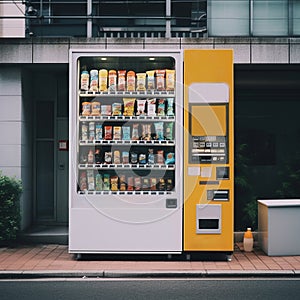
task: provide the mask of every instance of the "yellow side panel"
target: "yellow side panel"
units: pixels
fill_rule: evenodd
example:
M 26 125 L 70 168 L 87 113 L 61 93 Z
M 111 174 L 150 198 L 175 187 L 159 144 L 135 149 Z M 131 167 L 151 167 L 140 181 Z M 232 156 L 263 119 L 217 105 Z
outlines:
M 233 50 L 184 50 L 184 127 L 185 131 L 184 138 L 184 251 L 233 251 L 233 207 L 234 191 L 233 187 L 234 177 L 234 171 L 233 122 L 234 118 L 233 103 Z M 210 164 L 208 163 L 190 163 L 189 158 L 189 154 L 191 150 L 190 135 L 195 136 L 226 136 L 227 140 L 228 154 L 227 162 Z M 195 103 L 189 103 L 189 87 L 194 83 L 225 83 L 229 88 L 229 102 L 223 104 L 203 105 Z M 197 204 L 204 204 L 211 205 L 216 204 L 221 205 L 221 233 L 217 234 L 202 234 L 197 233 L 196 208 Z M 208 200 L 207 194 L 209 190 L 229 190 L 229 201 L 216 201 Z M 217 178 L 217 167 L 229 167 L 229 179 L 223 180 Z M 207 180 L 207 184 L 199 183 Z M 200 170 L 198 175 L 197 168 Z M 211 172 L 203 172 L 208 170 Z M 189 171 L 193 169 L 192 173 Z

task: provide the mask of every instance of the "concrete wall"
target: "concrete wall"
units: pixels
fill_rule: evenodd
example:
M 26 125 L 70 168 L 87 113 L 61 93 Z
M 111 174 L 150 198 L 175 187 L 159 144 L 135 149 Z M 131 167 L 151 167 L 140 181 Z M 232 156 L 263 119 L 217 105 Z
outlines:
M 168 39 L 148 38 L 56 38 L 34 38 L 30 39 L 0 39 L 0 63 L 68 63 L 69 53 L 69 49 L 97 49 L 101 50 L 122 49 L 147 49 L 167 50 L 170 49 L 188 49 L 192 48 L 199 49 L 203 48 L 208 49 L 215 49 L 230 48 L 234 49 L 234 62 L 237 64 L 268 64 L 272 63 L 279 64 L 291 64 L 300 63 L 300 38 L 172 38 Z
M 22 228 L 26 227 L 30 218 L 30 213 L 31 193 L 32 185 L 31 170 L 32 166 L 30 158 L 31 156 L 31 142 L 30 138 L 31 126 L 25 112 L 27 104 L 23 101 L 24 97 L 22 89 L 22 75 L 21 66 L 2 66 L 0 73 L 0 103 L 1 107 L 0 112 L 0 168 L 4 175 L 15 177 L 22 180 L 24 192 L 23 192 L 21 200 L 21 212 L 24 217 L 22 220 Z

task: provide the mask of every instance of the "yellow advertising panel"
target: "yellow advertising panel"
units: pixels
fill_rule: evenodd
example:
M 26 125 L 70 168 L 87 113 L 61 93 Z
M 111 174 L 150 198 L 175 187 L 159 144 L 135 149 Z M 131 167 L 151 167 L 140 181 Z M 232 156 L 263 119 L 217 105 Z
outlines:
M 233 213 L 234 193 L 233 184 L 234 180 L 233 129 L 233 50 L 184 50 L 184 128 L 185 132 L 184 137 L 184 251 L 218 251 L 233 252 Z

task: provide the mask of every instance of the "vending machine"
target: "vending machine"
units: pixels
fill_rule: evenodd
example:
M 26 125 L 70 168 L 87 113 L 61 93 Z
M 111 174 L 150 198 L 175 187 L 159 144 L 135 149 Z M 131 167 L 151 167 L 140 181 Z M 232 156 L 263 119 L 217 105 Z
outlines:
M 180 52 L 135 52 L 117 51 L 101 52 L 72 50 L 70 54 L 70 187 L 69 193 L 70 199 L 69 250 L 74 253 L 182 253 L 182 210 L 183 204 L 182 173 L 183 118 L 182 109 L 183 98 L 182 87 L 182 57 Z
M 220 251 L 229 252 L 233 250 L 233 107 L 232 50 L 142 51 L 116 51 L 74 50 L 70 51 L 70 84 L 69 181 L 69 251 L 76 254 L 91 253 L 124 254 L 128 253 L 149 254 L 181 254 L 185 252 Z

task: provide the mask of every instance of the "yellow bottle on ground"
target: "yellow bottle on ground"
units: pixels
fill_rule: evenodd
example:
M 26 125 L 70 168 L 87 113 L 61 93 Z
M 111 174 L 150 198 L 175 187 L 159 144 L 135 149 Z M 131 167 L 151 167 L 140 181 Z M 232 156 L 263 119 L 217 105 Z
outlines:
M 244 234 L 243 244 L 244 248 L 244 251 L 249 252 L 251 252 L 253 249 L 253 235 L 251 229 L 252 228 L 247 228 L 247 230 Z

